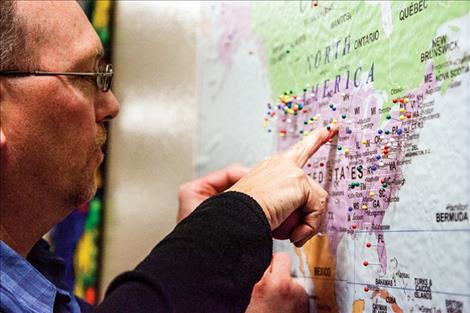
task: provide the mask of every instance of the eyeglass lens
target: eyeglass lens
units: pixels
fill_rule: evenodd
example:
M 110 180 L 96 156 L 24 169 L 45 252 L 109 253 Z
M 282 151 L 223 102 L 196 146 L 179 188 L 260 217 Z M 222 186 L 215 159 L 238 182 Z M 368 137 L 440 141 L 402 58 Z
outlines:
M 111 64 L 107 64 L 105 68 L 104 69 L 100 69 L 100 73 L 102 73 L 103 74 L 97 76 L 97 84 L 99 89 L 105 92 L 109 90 L 110 89 L 113 73 L 113 68 Z

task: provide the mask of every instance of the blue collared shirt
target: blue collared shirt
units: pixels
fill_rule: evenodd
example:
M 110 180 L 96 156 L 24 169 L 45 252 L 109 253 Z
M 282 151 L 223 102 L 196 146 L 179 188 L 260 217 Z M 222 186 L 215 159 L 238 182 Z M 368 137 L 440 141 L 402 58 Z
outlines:
M 58 313 L 78 313 L 82 312 L 79 304 L 76 298 L 64 288 L 60 288 L 49 280 L 36 268 L 29 262 L 0 240 L 0 312 L 8 313 L 29 312 L 34 313 L 38 312 L 45 313 L 51 312 Z M 45 245 L 49 248 L 45 241 L 40 241 L 35 247 L 36 251 L 32 250 L 32 254 L 41 257 L 42 266 L 57 262 L 45 253 L 49 253 L 44 251 Z

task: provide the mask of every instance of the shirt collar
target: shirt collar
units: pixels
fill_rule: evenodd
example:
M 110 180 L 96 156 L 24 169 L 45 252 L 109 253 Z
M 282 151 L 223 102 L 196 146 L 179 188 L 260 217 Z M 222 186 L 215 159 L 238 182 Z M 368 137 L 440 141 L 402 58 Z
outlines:
M 25 311 L 40 312 L 53 312 L 56 295 L 59 294 L 67 298 L 65 302 L 69 302 L 71 298 L 67 291 L 60 289 L 55 286 L 48 280 L 24 258 L 18 254 L 0 239 L 0 265 L 1 287 L 0 291 L 7 297 L 12 295 L 19 305 L 24 306 Z

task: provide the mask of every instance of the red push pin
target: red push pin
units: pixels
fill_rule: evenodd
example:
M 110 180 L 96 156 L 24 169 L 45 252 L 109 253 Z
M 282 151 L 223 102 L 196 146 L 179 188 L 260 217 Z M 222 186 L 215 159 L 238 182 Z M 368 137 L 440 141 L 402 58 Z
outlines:
M 357 224 L 352 224 L 351 227 L 352 229 L 356 229 L 357 228 Z
M 311 167 L 312 166 L 310 162 L 309 164 L 308 162 L 307 167 Z
M 363 264 L 363 265 L 367 267 L 369 265 L 368 261 L 364 261 Z
M 407 112 L 406 115 L 407 118 L 411 118 L 412 116 L 411 112 Z
M 365 293 L 366 292 L 370 291 L 369 290 L 369 289 L 366 285 L 364 288 Z
M 369 241 L 366 245 L 366 247 L 370 248 L 372 246 L 370 242 Z
M 401 98 L 399 99 L 400 103 L 404 103 L 404 98 Z
M 318 0 L 313 0 L 312 3 L 312 7 L 317 7 L 318 5 Z
M 392 101 L 393 103 L 397 103 L 398 101 L 397 97 L 396 99 L 395 97 Z
M 321 161 L 319 165 L 321 166 L 319 167 L 321 167 L 325 166 L 324 165 L 323 161 L 322 163 Z
M 327 142 L 332 143 L 333 142 L 333 138 L 331 138 L 327 140 L 329 141 Z

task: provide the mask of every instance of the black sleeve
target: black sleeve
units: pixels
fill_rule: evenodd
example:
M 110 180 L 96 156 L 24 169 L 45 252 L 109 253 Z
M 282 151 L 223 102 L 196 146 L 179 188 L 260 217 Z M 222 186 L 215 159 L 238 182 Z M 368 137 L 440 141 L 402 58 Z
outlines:
M 174 230 L 155 247 L 149 255 L 134 270 L 122 274 L 113 281 L 108 289 L 105 300 L 97 307 L 97 312 L 178 312 L 176 313 L 244 312 L 249 302 L 252 289 L 255 283 L 260 280 L 271 259 L 272 253 L 272 239 L 269 225 L 261 208 L 255 200 L 245 194 L 236 192 L 226 192 L 205 201 L 189 216 L 176 226 Z M 133 247 L 127 247 L 131 254 Z

